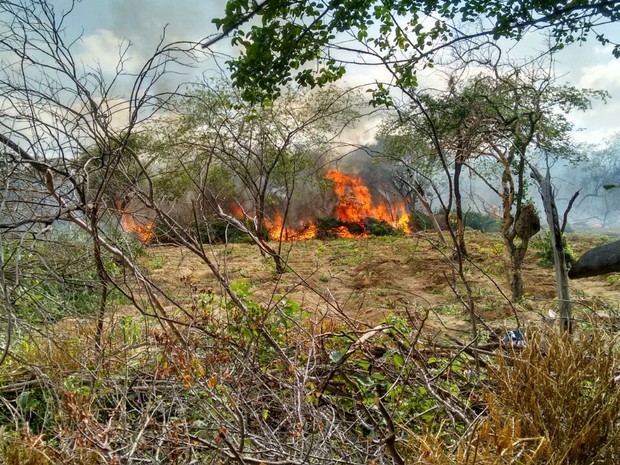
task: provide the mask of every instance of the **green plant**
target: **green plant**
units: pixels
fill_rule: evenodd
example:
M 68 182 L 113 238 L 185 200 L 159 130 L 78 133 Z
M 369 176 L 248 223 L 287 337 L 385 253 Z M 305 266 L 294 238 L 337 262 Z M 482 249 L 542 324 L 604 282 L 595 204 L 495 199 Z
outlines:
M 482 213 L 474 211 L 471 211 L 465 214 L 464 222 L 466 227 L 483 232 L 496 232 L 500 230 L 500 221 L 496 216 L 490 215 L 486 213 Z
M 609 284 L 613 285 L 620 281 L 620 274 L 615 273 L 608 276 L 607 276 L 606 280 Z
M 554 267 L 554 252 L 551 241 L 551 236 L 549 231 L 546 231 L 542 238 L 532 242 L 532 247 L 537 250 L 539 259 L 538 262 L 541 266 L 548 267 Z M 569 264 L 575 261 L 575 255 L 564 233 L 562 236 L 562 243 L 566 259 Z
M 411 222 L 414 227 L 415 231 L 423 231 L 428 229 L 432 229 L 433 225 L 430 217 L 426 214 L 422 212 L 418 211 L 414 211 L 411 215 Z
M 376 236 L 392 236 L 403 235 L 402 231 L 392 226 L 386 222 L 381 220 L 377 220 L 370 217 L 367 222 L 367 231 L 369 235 Z
M 459 315 L 462 313 L 462 309 L 460 306 L 456 305 L 442 305 L 434 307 L 434 312 L 440 315 Z
M 159 270 L 163 269 L 167 262 L 167 260 L 165 256 L 159 255 L 157 256 L 153 256 L 149 261 L 149 267 L 153 270 Z

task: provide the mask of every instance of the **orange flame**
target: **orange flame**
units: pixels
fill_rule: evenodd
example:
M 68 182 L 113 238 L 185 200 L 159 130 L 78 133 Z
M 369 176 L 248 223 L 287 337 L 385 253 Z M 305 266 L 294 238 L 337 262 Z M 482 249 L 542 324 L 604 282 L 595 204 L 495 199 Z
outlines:
M 280 240 L 281 237 L 283 241 L 300 240 L 306 240 L 313 239 L 317 236 L 318 228 L 314 222 L 310 222 L 300 231 L 296 231 L 295 229 L 288 227 L 284 227 L 282 215 L 277 212 L 273 221 L 267 220 L 265 223 L 269 232 L 270 239 L 275 240 Z
M 331 170 L 325 176 L 334 182 L 334 191 L 339 201 L 334 213 L 337 219 L 345 223 L 354 223 L 361 226 L 362 232 L 353 234 L 346 226 L 339 226 L 331 231 L 335 236 L 343 238 L 361 238 L 368 237 L 364 224 L 365 220 L 372 218 L 380 221 L 384 221 L 394 227 L 399 229 L 408 234 L 412 232 L 409 226 L 409 217 L 406 211 L 405 204 L 402 200 L 397 205 L 389 205 L 384 200 L 374 205 L 370 190 L 363 183 L 361 179 L 347 175 L 337 170 Z M 287 241 L 312 239 L 316 237 L 319 227 L 313 222 L 308 222 L 304 228 L 300 230 L 284 226 L 281 214 L 277 213 L 272 221 L 266 221 L 266 226 L 269 232 L 270 239 Z
M 406 212 L 404 201 L 400 201 L 395 207 L 391 207 L 382 200 L 377 206 L 373 205 L 372 197 L 368 188 L 362 183 L 361 179 L 347 175 L 337 170 L 331 170 L 325 175 L 335 183 L 334 190 L 339 199 L 339 204 L 336 208 L 336 217 L 340 220 L 344 222 L 363 224 L 363 221 L 368 218 L 373 218 L 387 223 L 396 228 L 400 229 L 406 233 L 412 233 L 409 224 L 409 218 Z M 336 235 L 343 237 L 339 233 L 342 231 L 335 231 Z M 360 235 L 352 235 L 352 237 L 360 237 Z M 365 233 L 361 235 L 365 237 Z
M 116 209 L 120 216 L 120 225 L 124 232 L 132 234 L 136 234 L 142 243 L 147 243 L 155 237 L 154 229 L 155 225 L 154 222 L 150 222 L 143 224 L 136 220 L 127 207 L 123 207 L 123 203 L 120 199 L 115 202 Z
M 232 214 L 238 218 L 243 218 L 245 215 L 245 213 L 243 209 L 240 205 L 239 203 L 233 203 L 231 207 Z

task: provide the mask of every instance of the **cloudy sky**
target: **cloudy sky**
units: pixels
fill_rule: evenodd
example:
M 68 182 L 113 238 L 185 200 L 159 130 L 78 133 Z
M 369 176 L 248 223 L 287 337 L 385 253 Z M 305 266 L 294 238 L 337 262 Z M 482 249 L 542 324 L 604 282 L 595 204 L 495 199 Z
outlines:
M 87 63 L 97 62 L 105 69 L 114 69 L 118 59 L 119 43 L 129 41 L 132 45 L 128 67 L 138 67 L 152 53 L 166 26 L 166 41 L 185 40 L 198 41 L 217 32 L 211 21 L 214 17 L 222 16 L 226 0 L 82 0 L 67 20 L 67 35 L 72 36 L 82 35 L 82 40 L 75 46 L 78 57 Z M 572 119 L 581 131 L 575 134 L 578 140 L 595 142 L 612 134 L 620 125 L 620 60 L 614 59 L 610 49 L 592 41 L 582 46 L 574 45 L 567 48 L 559 54 L 556 70 L 565 82 L 582 87 L 605 89 L 613 96 L 608 105 L 596 104 L 590 112 L 572 114 Z M 526 42 L 518 45 L 510 52 L 515 56 L 529 53 L 538 47 L 542 48 L 544 40 L 529 37 Z M 202 74 L 218 68 L 213 61 L 207 60 L 187 74 L 186 80 L 196 79 Z M 368 71 L 357 68 L 349 73 L 350 82 L 359 83 L 368 77 Z M 216 45 L 216 50 L 225 53 L 232 53 L 227 43 L 223 41 Z M 608 28 L 608 32 L 620 40 L 620 32 L 617 28 Z M 57 7 L 62 8 L 65 0 L 56 0 Z

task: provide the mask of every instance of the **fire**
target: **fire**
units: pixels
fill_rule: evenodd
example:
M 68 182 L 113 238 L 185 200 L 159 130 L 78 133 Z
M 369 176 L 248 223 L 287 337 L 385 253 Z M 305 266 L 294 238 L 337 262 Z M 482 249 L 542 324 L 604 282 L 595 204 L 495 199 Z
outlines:
M 368 236 L 365 222 L 371 218 L 379 221 L 383 221 L 408 234 L 412 232 L 409 226 L 409 218 L 403 201 L 390 205 L 384 201 L 374 204 L 370 190 L 363 183 L 361 179 L 347 175 L 337 170 L 331 170 L 325 176 L 334 182 L 334 192 L 339 202 L 335 208 L 334 215 L 340 222 L 359 225 L 360 232 L 354 234 L 344 225 L 336 227 L 331 231 L 335 236 L 343 238 L 362 238 Z M 284 226 L 282 217 L 278 212 L 272 221 L 266 221 L 270 239 L 275 240 L 302 240 L 315 238 L 318 231 L 317 225 L 310 220 L 302 230 Z
M 127 207 L 123 207 L 122 201 L 118 200 L 115 203 L 116 210 L 120 215 L 120 224 L 123 231 L 127 233 L 136 234 L 142 243 L 147 243 L 155 237 L 154 228 L 154 222 L 150 222 L 143 224 L 137 221 Z
M 231 206 L 231 210 L 234 216 L 236 216 L 238 218 L 243 218 L 245 215 L 245 213 L 243 209 L 239 203 L 235 203 Z
M 268 230 L 270 239 L 275 240 L 280 240 L 280 236 L 284 241 L 297 240 L 306 240 L 313 239 L 316 237 L 318 229 L 314 222 L 310 222 L 299 232 L 292 228 L 283 226 L 283 219 L 280 213 L 277 213 L 273 221 L 265 221 Z
M 398 223 L 398 228 L 400 229 L 407 234 L 411 234 L 412 232 L 411 227 L 410 229 L 409 223 L 410 219 L 409 216 L 403 208 L 402 214 L 398 220 L 397 225 Z
M 380 221 L 384 221 L 394 227 L 400 229 L 406 233 L 412 233 L 409 224 L 409 218 L 405 208 L 404 201 L 400 201 L 398 205 L 391 207 L 382 200 L 377 206 L 373 205 L 372 197 L 368 188 L 363 184 L 361 179 L 347 175 L 337 170 L 331 170 L 325 175 L 335 183 L 334 189 L 339 200 L 339 204 L 336 208 L 336 217 L 343 222 L 362 224 L 367 218 L 373 218 Z M 365 233 L 361 235 L 351 235 L 355 237 L 365 236 Z M 334 232 L 340 237 L 339 231 Z

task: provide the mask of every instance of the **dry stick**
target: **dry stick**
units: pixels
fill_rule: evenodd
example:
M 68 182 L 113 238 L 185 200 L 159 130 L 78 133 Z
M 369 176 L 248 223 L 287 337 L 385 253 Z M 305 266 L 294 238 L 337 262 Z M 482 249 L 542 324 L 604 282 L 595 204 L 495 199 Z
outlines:
M 169 328 L 173 331 L 179 342 L 185 342 L 185 340 L 172 320 L 168 318 L 167 313 L 162 304 L 153 291 L 153 287 L 149 281 L 139 270 L 133 261 L 120 249 L 110 244 L 103 238 L 99 235 L 98 231 L 94 231 L 81 219 L 71 215 L 70 220 L 91 235 L 96 234 L 99 236 L 99 242 L 103 248 L 121 260 L 126 267 L 130 269 L 136 279 L 143 285 L 154 308 L 156 316 L 162 315 Z
M 0 357 L 0 366 L 4 363 L 8 354 L 11 343 L 13 324 L 13 313 L 11 300 L 7 291 L 7 285 L 5 277 L 4 248 L 2 235 L 0 233 L 0 286 L 3 292 L 4 304 L 6 311 L 7 323 L 5 341 L 5 346 Z
M 245 315 L 249 315 L 249 310 L 245 304 L 229 285 L 228 281 L 220 272 L 218 268 L 206 254 L 202 244 L 192 238 L 182 230 L 178 240 L 202 260 L 209 268 L 217 280 L 234 303 Z M 296 371 L 296 367 L 290 360 L 284 351 L 274 339 L 267 329 L 263 325 L 257 329 L 262 336 L 280 357 L 287 369 Z M 150 207 L 154 209 L 158 216 L 166 220 L 170 219 L 163 211 L 152 204 L 149 205 L 148 199 L 141 196 L 141 200 Z M 161 304 L 157 301 L 158 309 L 164 310 Z M 236 224 L 240 222 L 234 218 L 230 217 Z M 247 229 L 242 224 L 241 227 L 247 231 Z M 226 217 L 226 214 L 222 212 Z
M 405 462 L 399 453 L 396 448 L 396 436 L 394 424 L 391 416 L 385 407 L 380 399 L 377 402 L 379 410 L 385 421 L 389 432 L 390 433 L 388 437 L 384 438 L 381 442 L 386 444 L 388 450 L 392 456 L 394 460 L 397 465 L 405 465 Z M 378 385 L 377 388 L 378 391 Z
M 517 325 L 517 329 L 520 329 L 520 320 L 517 312 L 517 308 L 509 297 L 505 293 L 498 284 L 495 279 L 494 279 L 476 263 L 472 259 L 468 257 L 467 260 L 472 265 L 493 283 L 493 284 L 500 294 L 506 301 L 510 306 L 516 321 Z M 492 334 L 496 335 L 495 331 L 491 331 Z
M 150 288 L 150 284 L 130 258 L 120 249 L 110 244 L 100 235 L 98 230 L 73 214 L 76 211 L 83 211 L 87 217 L 93 213 L 88 211 L 87 206 L 79 206 L 75 208 L 69 207 L 56 191 L 54 185 L 52 172 L 53 168 L 47 163 L 41 162 L 31 155 L 17 144 L 4 135 L 0 134 L 0 142 L 8 147 L 17 154 L 43 177 L 42 181 L 47 187 L 49 192 L 58 202 L 61 209 L 66 209 L 68 215 L 68 219 L 90 235 L 98 244 L 121 260 L 126 267 L 130 269 L 139 282 L 143 284 L 147 290 L 149 296 L 152 300 L 153 305 L 161 314 L 165 316 L 168 327 L 172 330 L 179 341 L 184 342 L 184 339 L 174 324 L 168 319 L 165 311 L 161 303 L 153 293 Z M 75 185 L 77 185 L 73 177 L 68 174 L 62 173 Z
M 322 395 L 331 380 L 336 373 L 351 355 L 363 345 L 366 341 L 379 332 L 391 328 L 391 326 L 385 325 L 379 325 L 365 332 L 364 332 L 358 340 L 352 343 L 348 349 L 338 361 L 335 366 L 331 369 L 318 392 Z
M 236 459 L 237 460 L 241 459 L 243 463 L 251 465 L 302 465 L 302 462 L 287 460 L 277 460 L 259 459 L 237 455 L 235 455 L 231 452 L 224 451 L 220 445 L 214 444 L 196 435 L 189 434 L 188 437 L 193 441 L 209 449 L 223 454 L 230 460 Z M 218 435 L 221 440 L 225 441 L 230 448 L 232 445 L 228 443 L 225 437 Z

